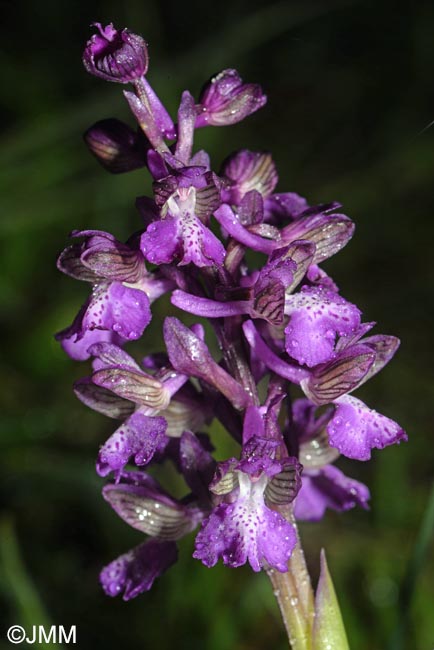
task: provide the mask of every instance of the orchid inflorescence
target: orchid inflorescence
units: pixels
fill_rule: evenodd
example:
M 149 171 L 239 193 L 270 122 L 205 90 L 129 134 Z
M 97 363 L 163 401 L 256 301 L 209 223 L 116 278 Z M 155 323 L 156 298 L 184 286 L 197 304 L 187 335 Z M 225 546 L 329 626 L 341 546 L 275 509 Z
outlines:
M 75 395 L 89 407 L 122 423 L 99 450 L 96 472 L 113 480 L 104 487 L 103 496 L 122 519 L 147 536 L 147 540 L 103 568 L 100 581 L 107 594 L 129 600 L 147 589 L 177 558 L 177 541 L 198 527 L 193 556 L 210 568 L 220 560 L 232 568 L 249 562 L 253 570 L 285 571 L 298 540 L 294 520 L 320 520 L 328 508 L 342 512 L 355 506 L 368 507 L 369 488 L 346 476 L 333 464 L 340 454 L 362 462 L 371 458 L 371 451 L 407 439 L 399 425 L 365 405 L 353 392 L 388 363 L 400 343 L 394 336 L 370 334 L 374 322 L 363 323 L 360 310 L 340 295 L 338 287 L 319 265 L 343 248 L 353 235 L 354 225 L 335 202 L 311 207 L 298 193 L 274 193 L 279 178 L 270 153 L 241 150 L 229 156 L 216 174 L 205 151 L 192 152 L 195 128 L 233 125 L 263 107 L 267 100 L 259 84 L 245 84 L 234 69 L 223 70 L 205 85 L 197 103 L 189 91 L 183 92 L 175 124 L 147 80 L 148 48 L 141 36 L 96 23 L 97 32 L 86 45 L 83 58 L 87 71 L 106 80 L 133 86 L 123 93 L 139 125 L 136 131 L 117 119 L 99 121 L 84 136 L 90 151 L 108 171 L 116 174 L 147 166 L 153 180 L 153 198 L 138 197 L 136 204 L 144 225 L 125 244 L 103 231 L 73 231 L 74 242 L 61 253 L 57 267 L 69 276 L 91 283 L 91 294 L 70 327 L 56 335 L 65 351 L 75 360 L 92 359 L 92 374 L 76 382 Z M 148 355 L 139 363 L 124 350 L 124 344 L 141 338 L 152 317 L 152 303 L 167 292 L 180 317 L 167 317 L 162 325 L 166 352 Z M 238 456 L 216 463 L 208 434 L 202 432 L 216 417 L 241 448 Z M 184 479 L 190 491 L 183 499 L 172 497 L 145 468 L 169 460 Z M 181 321 L 184 313 L 207 319 L 221 352 L 219 360 L 209 351 L 202 323 L 188 326 Z M 290 385 L 302 396 L 290 401 Z

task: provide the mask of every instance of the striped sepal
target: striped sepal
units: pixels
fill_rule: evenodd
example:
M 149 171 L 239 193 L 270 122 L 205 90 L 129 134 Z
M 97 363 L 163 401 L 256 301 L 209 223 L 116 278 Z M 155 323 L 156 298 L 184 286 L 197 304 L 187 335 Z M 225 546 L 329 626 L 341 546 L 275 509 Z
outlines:
M 166 541 L 172 541 L 178 539 L 192 530 L 197 522 L 197 518 L 191 516 L 186 507 L 167 504 L 138 495 L 121 487 L 116 487 L 105 492 L 105 497 L 120 517 L 134 528 L 150 536 Z
M 256 294 L 255 295 L 253 305 L 254 312 L 262 318 L 266 320 L 271 324 L 275 325 L 279 325 L 283 323 L 284 317 L 285 290 L 282 284 L 277 281 L 271 281 Z
M 301 474 L 302 468 L 295 458 L 287 458 L 284 462 L 285 464 L 281 472 L 274 476 L 268 483 L 264 493 L 266 502 L 271 505 L 283 505 L 292 502 L 296 496 L 301 486 Z
M 297 219 L 283 229 L 282 234 L 283 240 L 289 243 L 293 241 L 302 239 L 313 242 L 316 246 L 315 254 L 313 259 L 313 263 L 317 264 L 321 262 L 335 254 L 345 246 L 351 238 L 354 231 L 354 224 L 346 215 L 336 214 L 332 215 L 318 214 L 313 216 L 303 217 Z
M 108 280 L 119 281 L 133 283 L 138 282 L 145 274 L 145 268 L 144 259 L 140 252 L 131 249 L 117 241 L 116 245 L 112 244 L 108 248 L 104 249 L 99 247 L 91 248 L 83 253 L 81 260 L 86 267 L 95 273 Z
M 119 367 L 100 369 L 92 375 L 92 381 L 97 385 L 108 389 L 120 397 L 153 410 L 160 410 L 165 409 L 168 405 L 170 400 L 170 396 L 162 383 L 143 372 L 138 372 L 130 371 Z
M 90 381 L 90 378 L 77 381 L 74 385 L 74 391 L 78 398 L 85 404 L 94 410 L 114 419 L 126 420 L 135 410 L 135 405 L 128 401 L 116 395 L 111 391 L 99 386 L 97 386 Z
M 367 346 L 362 345 L 358 345 L 340 354 L 337 358 L 318 367 L 313 371 L 311 376 L 301 382 L 301 386 L 307 397 L 317 404 L 327 404 L 332 402 L 339 397 L 355 389 L 369 370 L 375 359 L 375 352 Z
M 220 194 L 218 189 L 215 184 L 210 184 L 203 188 L 196 190 L 195 215 L 202 220 L 206 219 L 208 217 L 216 210 L 220 203 Z

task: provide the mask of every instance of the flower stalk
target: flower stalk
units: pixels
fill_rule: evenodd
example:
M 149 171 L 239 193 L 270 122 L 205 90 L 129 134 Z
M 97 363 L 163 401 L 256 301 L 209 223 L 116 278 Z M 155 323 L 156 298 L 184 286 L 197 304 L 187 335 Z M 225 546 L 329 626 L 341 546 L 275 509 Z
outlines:
M 273 592 L 277 600 L 287 634 L 290 647 L 294 650 L 312 650 L 312 635 L 315 611 L 314 606 L 314 595 L 299 536 L 297 530 L 297 542 L 288 564 L 288 572 L 282 573 L 270 568 L 266 571 L 273 587 Z M 293 525 L 295 525 L 295 519 L 290 515 Z

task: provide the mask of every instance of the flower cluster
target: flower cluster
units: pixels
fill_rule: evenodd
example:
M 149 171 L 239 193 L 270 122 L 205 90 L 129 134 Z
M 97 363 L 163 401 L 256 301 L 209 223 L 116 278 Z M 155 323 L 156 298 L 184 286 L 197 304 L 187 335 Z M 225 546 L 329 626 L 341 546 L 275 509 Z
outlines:
M 368 407 L 352 393 L 390 361 L 400 342 L 395 337 L 369 334 L 374 323 L 363 323 L 360 309 L 345 299 L 320 265 L 344 247 L 353 235 L 354 225 L 336 203 L 313 206 L 295 192 L 275 193 L 279 177 L 270 153 L 241 150 L 229 156 L 216 174 L 205 151 L 194 152 L 195 128 L 232 125 L 258 110 L 267 102 L 260 86 L 243 82 L 236 70 L 223 70 L 206 84 L 197 101 L 187 90 L 182 95 L 175 123 L 147 81 L 148 51 L 144 39 L 128 31 L 96 24 L 97 32 L 87 44 L 83 59 L 87 71 L 106 80 L 133 85 L 123 93 L 138 123 L 137 131 L 115 119 L 100 121 L 84 134 L 89 149 L 106 170 L 116 174 L 147 166 L 153 180 L 153 197 L 139 197 L 136 205 L 144 225 L 124 244 L 105 231 L 73 232 L 74 242 L 59 256 L 58 267 L 62 272 L 91 284 L 91 294 L 70 327 L 56 335 L 66 352 L 76 360 L 92 359 L 92 373 L 75 384 L 75 393 L 84 404 L 121 423 L 98 452 L 97 472 L 111 478 L 102 495 L 121 518 L 148 538 L 104 568 L 100 578 L 106 593 L 130 599 L 152 586 L 154 580 L 177 559 L 177 541 L 200 525 L 193 556 L 211 568 L 219 559 L 232 568 L 249 562 L 254 571 L 271 568 L 284 573 L 298 538 L 291 519 L 319 520 L 327 508 L 344 511 L 357 505 L 366 508 L 370 493 L 364 485 L 345 476 L 333 463 L 342 455 L 360 461 L 369 460 L 371 451 L 407 439 L 399 425 Z M 167 292 L 180 317 L 166 317 L 163 327 L 165 351 L 137 362 L 124 349 L 125 344 L 142 336 L 152 317 L 152 302 Z M 204 430 L 216 417 L 240 446 L 239 456 L 217 462 L 212 456 L 213 446 Z M 170 462 L 185 481 L 187 494 L 179 499 L 169 494 L 145 471 L 152 463 Z M 184 325 L 183 313 L 207 319 L 214 339 L 206 341 L 203 324 Z M 246 258 L 247 250 L 261 254 L 247 258 L 263 261 L 253 268 Z M 291 400 L 290 389 L 295 385 L 304 397 Z

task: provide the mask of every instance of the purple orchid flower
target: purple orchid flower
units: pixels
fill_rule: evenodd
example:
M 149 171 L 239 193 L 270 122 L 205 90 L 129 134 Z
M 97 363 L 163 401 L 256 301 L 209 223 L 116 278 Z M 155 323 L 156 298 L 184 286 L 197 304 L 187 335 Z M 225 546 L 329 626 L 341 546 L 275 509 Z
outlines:
M 197 527 L 210 507 L 207 487 L 211 479 L 215 464 L 210 454 L 192 432 L 185 432 L 180 439 L 179 454 L 179 466 L 192 493 L 182 500 L 174 499 L 149 475 L 143 472 L 121 471 L 117 484 L 107 484 L 103 490 L 103 496 L 115 511 L 128 525 L 149 536 L 148 540 L 132 550 L 122 555 L 103 569 L 100 576 L 101 583 L 107 595 L 116 596 L 123 593 L 123 599 L 128 600 L 151 588 L 155 579 L 159 576 L 177 560 L 177 550 L 176 541 Z
M 98 341 L 119 344 L 139 338 L 151 320 L 150 303 L 173 286 L 170 281 L 151 273 L 146 270 L 144 259 L 140 251 L 129 245 L 118 242 L 111 234 L 100 231 L 74 231 L 71 237 L 84 239 L 79 243 L 74 243 L 62 252 L 58 260 L 58 268 L 71 277 L 92 283 L 92 294 L 83 306 L 71 326 L 58 333 L 56 337 L 61 342 L 64 349 L 73 359 L 82 360 L 89 358 L 89 347 Z
M 185 167 L 180 170 L 173 169 L 171 174 L 154 183 L 156 202 L 160 209 L 160 218 L 150 223 L 141 239 L 141 249 L 147 260 L 155 264 L 168 264 L 177 259 L 180 266 L 192 263 L 198 267 L 221 266 L 225 256 L 225 248 L 208 227 L 209 217 L 219 202 L 219 191 L 213 176 L 204 167 Z
M 209 416 L 209 411 L 197 396 L 193 394 L 182 395 L 182 388 L 188 380 L 187 376 L 177 372 L 173 368 L 167 367 L 154 375 L 147 373 L 122 349 L 112 344 L 101 343 L 92 346 L 89 351 L 94 358 L 94 374 L 75 383 L 75 392 L 78 398 L 88 406 L 111 417 L 125 420 L 123 424 L 113 433 L 99 451 L 96 471 L 103 477 L 113 471 L 118 477 L 130 459 L 134 458 L 135 464 L 139 466 L 147 465 L 156 456 L 161 455 L 169 444 L 171 438 L 179 438 L 185 429 L 197 430 Z
M 275 453 L 280 441 L 263 437 L 265 430 L 263 418 L 258 407 L 249 407 L 246 412 L 243 434 L 244 444 L 240 462 L 233 458 L 219 465 L 217 473 L 210 487 L 211 491 L 223 499 L 204 522 L 196 540 L 195 558 L 200 559 L 208 567 L 214 566 L 220 557 L 227 566 L 236 567 L 249 562 L 254 572 L 270 566 L 282 572 L 287 571 L 287 564 L 296 542 L 296 534 L 291 524 L 278 512 L 269 507 L 291 503 L 300 488 L 301 467 L 295 458 L 275 459 Z
M 357 506 L 368 509 L 369 489 L 361 483 L 347 477 L 337 468 L 331 464 L 339 457 L 339 451 L 334 447 L 330 446 L 327 426 L 333 416 L 333 407 L 329 407 L 323 412 L 318 415 L 316 405 L 309 400 L 305 398 L 296 400 L 292 405 L 292 417 L 288 435 L 294 437 L 299 448 L 299 458 L 304 467 L 302 486 L 295 501 L 294 508 L 295 517 L 300 520 L 319 521 L 325 514 L 326 509 L 332 509 L 339 512 L 343 512 Z

